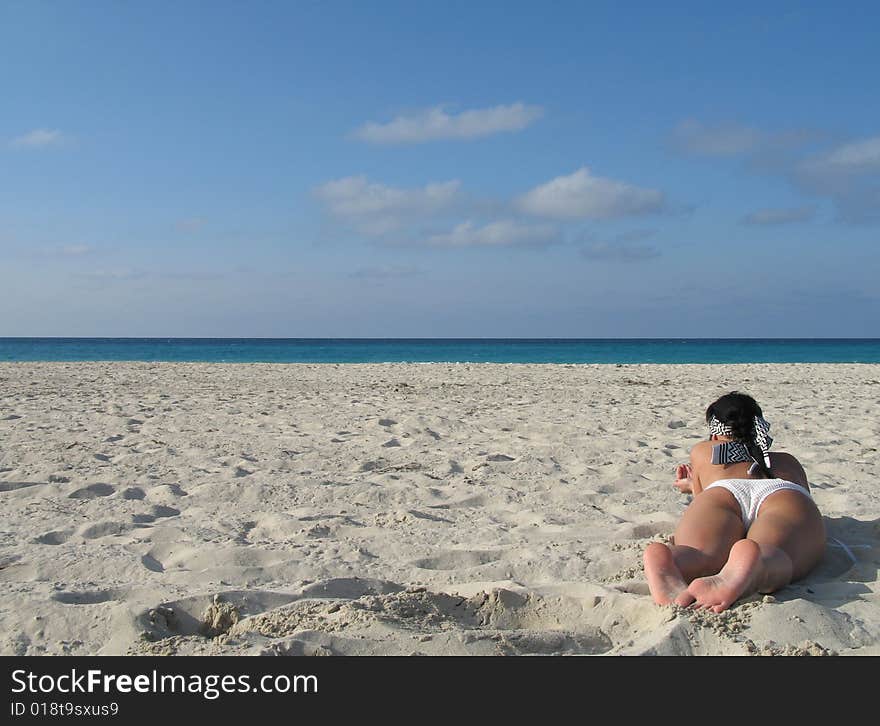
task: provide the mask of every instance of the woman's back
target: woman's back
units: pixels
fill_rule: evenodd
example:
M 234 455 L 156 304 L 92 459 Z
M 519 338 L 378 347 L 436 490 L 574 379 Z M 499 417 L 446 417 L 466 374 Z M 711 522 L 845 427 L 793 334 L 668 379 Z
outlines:
M 712 450 L 719 440 L 700 441 L 691 449 L 691 466 L 701 489 L 705 489 L 716 481 L 727 479 L 758 479 L 765 478 L 760 471 L 750 475 L 752 462 L 740 462 L 725 464 L 712 464 Z M 773 477 L 783 479 L 803 486 L 809 490 L 806 473 L 801 465 L 795 457 L 787 453 L 781 452 L 769 452 L 770 466 Z

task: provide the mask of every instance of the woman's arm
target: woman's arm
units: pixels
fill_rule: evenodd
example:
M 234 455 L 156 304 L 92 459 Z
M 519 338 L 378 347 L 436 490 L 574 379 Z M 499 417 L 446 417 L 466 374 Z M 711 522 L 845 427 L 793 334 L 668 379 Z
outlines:
M 690 493 L 695 497 L 704 490 L 697 470 L 697 463 L 701 458 L 704 462 L 703 444 L 699 443 L 690 450 L 690 463 L 680 464 L 676 469 L 676 480 L 673 485 L 682 493 Z
M 693 489 L 694 485 L 692 473 L 692 468 L 690 464 L 679 464 L 676 469 L 676 477 L 674 485 L 682 494 L 693 493 Z
M 690 455 L 690 459 L 691 463 L 687 465 L 688 472 L 690 477 L 693 496 L 696 496 L 703 491 L 699 476 L 695 467 L 694 455 L 694 451 L 692 448 Z

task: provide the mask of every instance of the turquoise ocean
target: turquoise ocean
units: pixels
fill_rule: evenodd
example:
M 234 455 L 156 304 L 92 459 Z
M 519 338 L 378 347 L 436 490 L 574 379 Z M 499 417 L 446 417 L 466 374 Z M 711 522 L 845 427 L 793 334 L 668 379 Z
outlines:
M 0 338 L 0 361 L 116 361 L 322 363 L 432 362 L 552 363 L 573 364 L 706 363 L 880 363 L 880 339 L 483 339 L 401 339 L 203 338 L 55 338 Z

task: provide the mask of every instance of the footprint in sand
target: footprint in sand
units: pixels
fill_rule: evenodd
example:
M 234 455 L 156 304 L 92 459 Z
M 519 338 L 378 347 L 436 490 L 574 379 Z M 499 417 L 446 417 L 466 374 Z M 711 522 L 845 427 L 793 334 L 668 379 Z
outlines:
M 675 522 L 670 520 L 666 521 L 662 521 L 633 524 L 627 524 L 621 528 L 618 537 L 625 539 L 648 539 L 657 536 L 667 536 L 671 535 L 675 528 Z
M 384 468 L 388 464 L 387 460 L 381 459 L 377 460 L 364 462 L 359 468 L 359 471 L 364 472 L 373 471 Z
M 63 604 L 74 605 L 90 605 L 99 604 L 116 600 L 120 598 L 121 594 L 114 590 L 98 590 L 88 591 L 81 591 L 59 592 L 52 594 L 51 599 Z
M 491 563 L 500 559 L 501 552 L 489 550 L 449 550 L 433 556 L 416 560 L 412 564 L 420 569 L 439 570 L 445 571 L 471 568 Z
M 481 507 L 487 504 L 489 500 L 485 495 L 477 495 L 457 500 L 434 504 L 425 505 L 431 509 L 442 509 L 444 510 L 458 508 L 464 508 Z
M 512 457 L 504 454 L 493 454 L 488 456 L 487 457 L 487 461 L 498 462 L 505 462 L 514 461 L 516 457 Z
M 43 482 L 0 482 L 0 492 L 7 492 L 46 484 Z
M 165 569 L 162 563 L 149 554 L 146 554 L 141 557 L 141 562 L 145 568 L 154 572 L 164 572 Z
M 190 636 L 219 635 L 240 619 L 281 608 L 304 596 L 250 589 L 223 591 L 212 594 L 200 595 L 162 603 L 141 613 L 137 620 L 150 634 L 152 640 L 176 636 Z M 225 622 L 223 627 L 216 627 L 221 619 Z M 216 616 L 225 613 L 228 617 L 220 619 Z M 209 620 L 212 627 L 206 628 Z
M 418 519 L 447 524 L 453 524 L 452 520 L 419 511 L 414 509 L 409 509 L 406 513 Z
M 151 488 L 147 493 L 147 497 L 152 500 L 159 498 L 172 497 L 183 497 L 188 496 L 188 492 L 183 489 L 179 484 L 174 483 L 172 484 L 164 484 Z
M 324 525 L 315 524 L 303 530 L 303 534 L 308 537 L 320 539 L 330 537 L 332 533 L 331 529 Z
M 180 515 L 180 510 L 168 506 L 158 505 L 151 508 L 151 513 L 144 513 L 132 515 L 132 521 L 136 524 L 148 524 L 162 518 L 172 517 Z
M 58 530 L 45 533 L 35 538 L 34 542 L 41 544 L 52 545 L 60 545 L 66 542 L 72 534 L 72 530 Z
M 105 521 L 90 525 L 79 530 L 79 535 L 85 539 L 97 539 L 109 536 L 115 536 L 123 534 L 131 530 L 132 525 L 127 523 L 112 521 Z
M 108 496 L 114 494 L 116 490 L 114 486 L 106 483 L 96 483 L 76 490 L 68 495 L 68 498 L 79 499 L 89 499 Z
M 379 595 L 395 593 L 404 590 L 403 586 L 393 582 L 368 578 L 334 578 L 307 585 L 301 592 L 301 598 L 357 598 L 368 595 Z

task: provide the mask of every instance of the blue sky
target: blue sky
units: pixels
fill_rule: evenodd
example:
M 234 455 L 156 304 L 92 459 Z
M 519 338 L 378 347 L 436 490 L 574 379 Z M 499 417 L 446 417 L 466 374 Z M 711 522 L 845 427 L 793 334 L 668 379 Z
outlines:
M 0 3 L 0 264 L 4 292 L 0 336 L 537 337 L 879 337 L 880 329 L 880 95 L 877 90 L 879 8 L 873 3 L 741 3 L 724 7 L 704 3 L 330 2 L 7 2 Z

